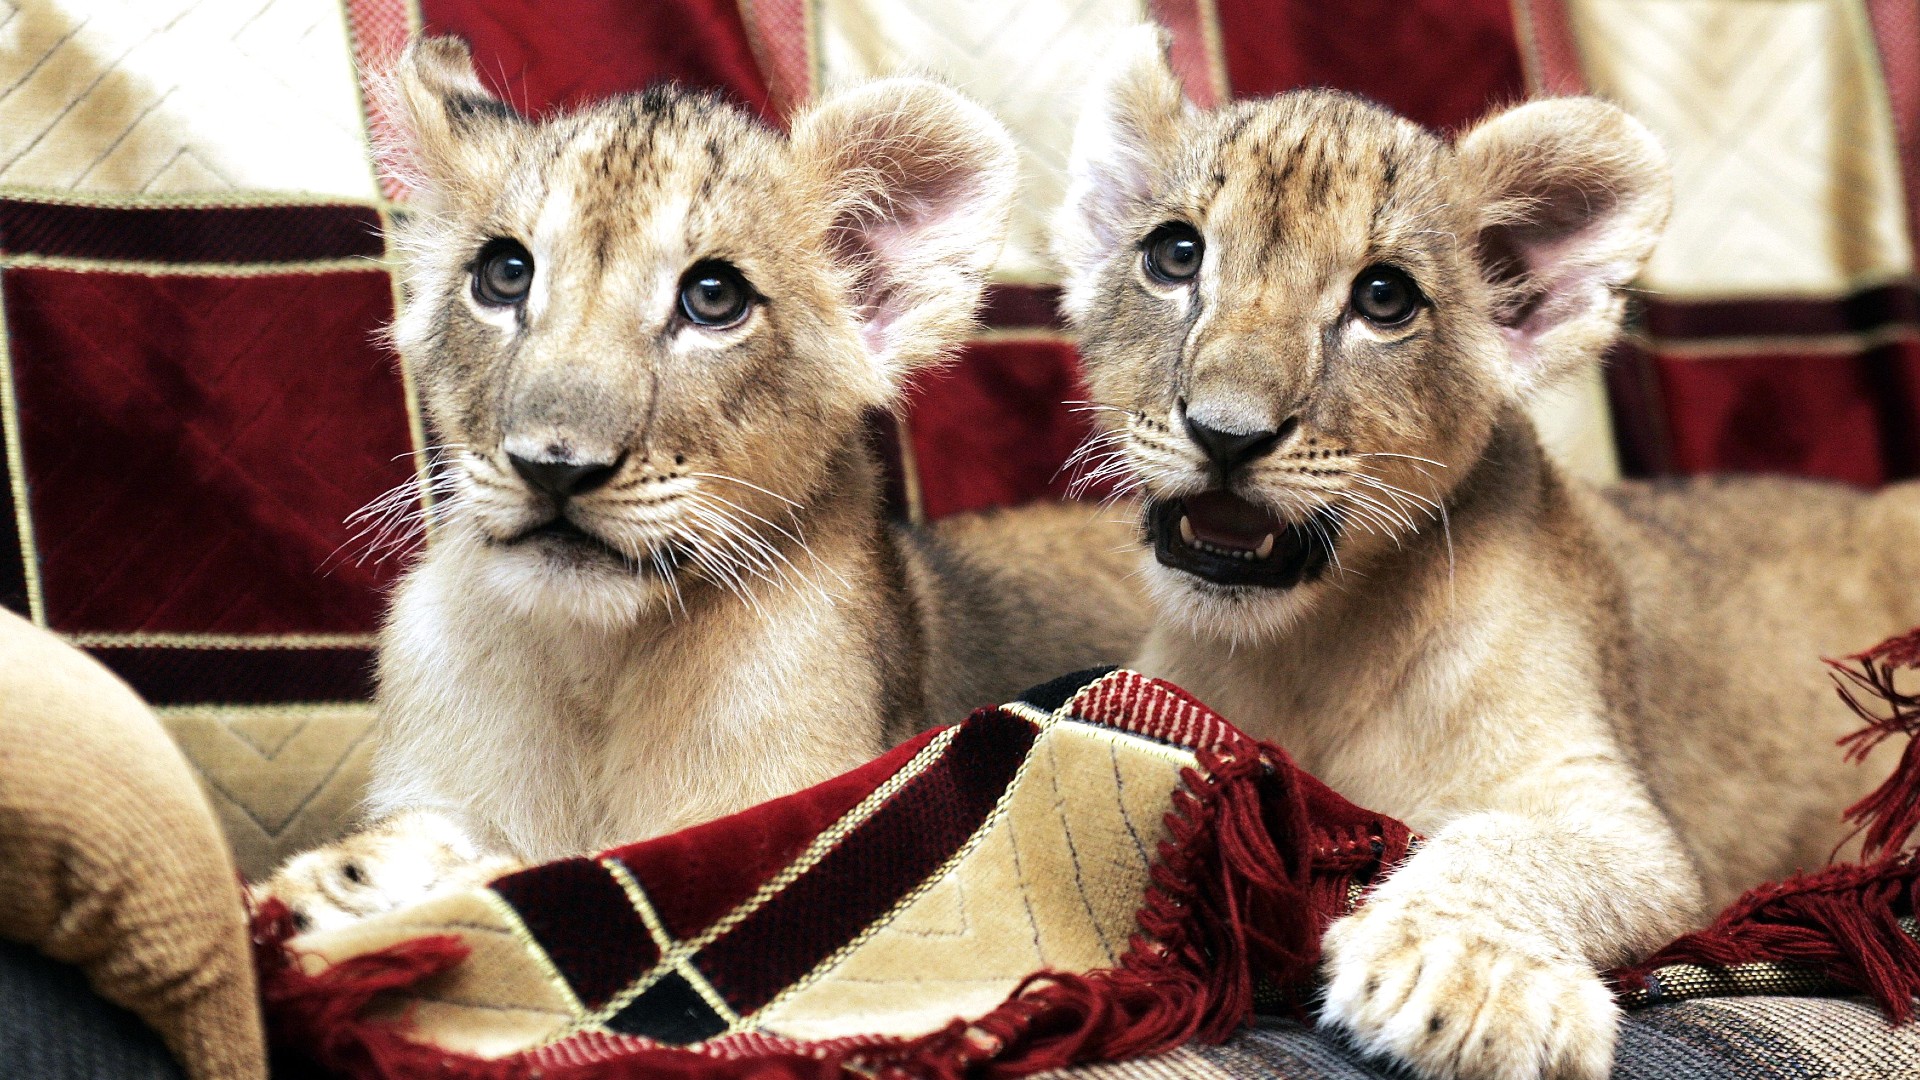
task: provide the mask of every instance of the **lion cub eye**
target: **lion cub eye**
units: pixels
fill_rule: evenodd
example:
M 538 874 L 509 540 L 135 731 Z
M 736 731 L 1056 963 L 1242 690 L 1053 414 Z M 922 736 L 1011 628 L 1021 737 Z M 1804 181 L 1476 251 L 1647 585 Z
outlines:
M 1377 326 L 1396 326 L 1407 321 L 1419 306 L 1422 296 L 1417 286 L 1407 274 L 1395 267 L 1381 264 L 1368 267 L 1357 276 L 1353 284 L 1350 303 L 1354 311 Z
M 476 298 L 482 303 L 493 306 L 506 306 L 519 303 L 527 295 L 534 277 L 533 258 L 522 245 L 510 239 L 495 239 L 483 247 L 473 270 L 473 288 Z
M 1169 222 L 1158 227 L 1148 236 L 1143 246 L 1145 267 L 1154 278 L 1173 285 L 1191 280 L 1200 269 L 1204 252 L 1204 242 L 1196 230 L 1185 223 Z
M 700 326 L 721 328 L 735 325 L 744 318 L 752 304 L 753 290 L 736 268 L 724 262 L 710 261 L 694 265 L 682 278 L 679 299 L 681 311 L 688 320 Z

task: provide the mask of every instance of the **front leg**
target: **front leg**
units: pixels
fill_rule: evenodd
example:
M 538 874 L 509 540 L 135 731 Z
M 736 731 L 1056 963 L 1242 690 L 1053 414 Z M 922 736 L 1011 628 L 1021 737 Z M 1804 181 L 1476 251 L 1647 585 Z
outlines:
M 432 811 L 411 811 L 393 816 L 332 844 L 293 856 L 265 882 L 250 889 L 255 901 L 271 896 L 287 904 L 296 933 L 327 930 L 417 902 L 442 891 L 477 886 L 518 868 L 514 860 L 484 851 L 450 820 Z
M 1440 829 L 1416 855 L 1384 881 L 1361 909 L 1331 926 L 1324 941 L 1328 985 L 1320 1023 L 1343 1030 L 1364 1050 L 1399 1061 L 1430 1080 L 1594 1080 L 1610 1072 L 1618 1010 L 1597 971 L 1642 955 L 1691 925 L 1700 903 L 1697 878 L 1666 823 L 1651 806 L 1637 800 L 1583 810 L 1573 803 L 1551 813 L 1473 812 Z

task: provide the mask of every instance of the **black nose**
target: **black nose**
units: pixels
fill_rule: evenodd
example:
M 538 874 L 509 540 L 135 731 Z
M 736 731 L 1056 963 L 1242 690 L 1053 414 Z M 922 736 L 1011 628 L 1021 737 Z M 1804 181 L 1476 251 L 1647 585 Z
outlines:
M 1245 433 L 1228 431 L 1208 426 L 1190 417 L 1185 417 L 1185 425 L 1189 434 L 1223 474 L 1229 474 L 1240 465 L 1269 453 L 1293 430 L 1297 423 L 1295 419 L 1286 420 L 1278 429 Z
M 508 454 L 509 460 L 516 473 L 533 488 L 559 499 L 563 499 L 589 492 L 605 484 L 616 473 L 621 463 L 620 459 L 610 463 L 558 461 L 535 461 Z

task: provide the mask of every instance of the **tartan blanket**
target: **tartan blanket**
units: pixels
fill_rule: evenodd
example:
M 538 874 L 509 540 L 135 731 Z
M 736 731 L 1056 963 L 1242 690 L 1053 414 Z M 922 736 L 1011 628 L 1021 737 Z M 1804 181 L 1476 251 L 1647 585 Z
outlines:
M 290 920 L 273 902 L 255 918 L 270 1035 L 283 1056 L 332 1074 L 387 1077 L 778 1077 L 1024 1075 L 1081 1062 L 1122 1061 L 1225 1040 L 1255 1015 L 1305 1016 L 1322 932 L 1419 843 L 1405 824 L 1353 805 L 1171 684 L 1122 669 L 1070 675 L 909 742 L 866 766 L 816 787 L 668 837 L 538 866 L 348 927 L 289 940 Z M 1904 1021 L 1920 984 L 1920 944 L 1912 934 L 1920 861 L 1900 853 L 1754 890 L 1714 924 L 1611 978 L 1628 1008 L 1709 995 L 1869 992 L 1892 1018 Z M 1892 682 L 1884 650 L 1847 669 L 1857 691 Z M 1918 711 L 1904 698 L 1868 730 L 1873 738 L 1911 729 Z M 1914 790 L 1890 783 L 1880 805 L 1911 806 Z

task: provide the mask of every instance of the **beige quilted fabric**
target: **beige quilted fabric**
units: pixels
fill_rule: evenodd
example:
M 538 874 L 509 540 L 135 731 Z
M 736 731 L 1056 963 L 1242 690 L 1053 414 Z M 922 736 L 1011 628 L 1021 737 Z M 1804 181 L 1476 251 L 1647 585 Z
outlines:
M 341 837 L 357 824 L 373 747 L 374 708 L 369 704 L 249 706 L 180 706 L 160 709 L 161 720 L 197 773 L 242 872 L 251 880 L 262 880 L 286 857 Z

